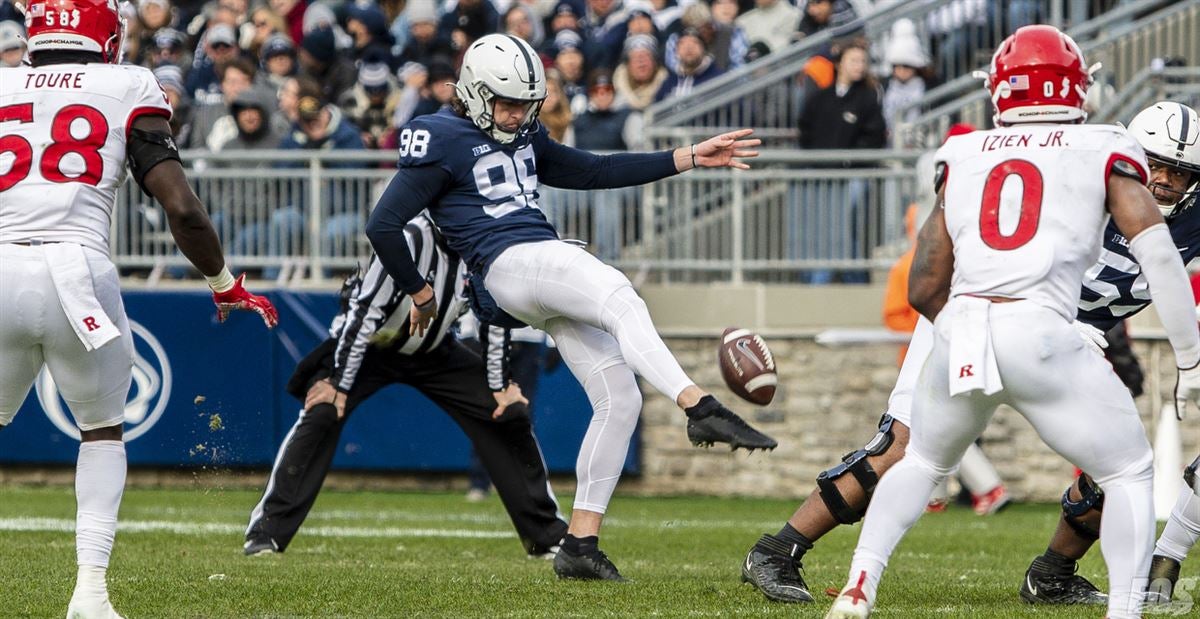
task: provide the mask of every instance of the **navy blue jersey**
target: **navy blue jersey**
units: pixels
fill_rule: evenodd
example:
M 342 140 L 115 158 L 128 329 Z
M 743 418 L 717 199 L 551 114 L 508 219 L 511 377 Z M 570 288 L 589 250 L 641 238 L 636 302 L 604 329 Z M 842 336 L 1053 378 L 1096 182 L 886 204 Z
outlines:
M 480 130 L 470 121 L 445 108 L 438 113 L 414 118 L 401 130 L 399 167 L 435 166 L 446 172 L 449 179 L 430 214 L 452 248 L 473 267 L 489 262 L 503 249 L 513 244 L 558 239 L 557 233 L 538 206 L 538 155 L 547 140 L 544 130 L 524 135 L 507 145 L 501 144 Z
M 1121 321 L 1144 309 L 1151 301 L 1147 281 L 1138 264 L 1129 252 L 1128 242 L 1111 220 L 1104 230 L 1103 246 L 1098 262 L 1086 271 L 1079 304 L 1077 320 L 1107 331 Z M 1200 210 L 1192 206 L 1166 221 L 1169 231 L 1185 265 L 1200 254 Z
M 556 143 L 541 124 L 509 144 L 501 144 L 447 107 L 437 113 L 414 118 L 400 130 L 399 169 L 369 220 L 366 232 L 387 270 L 410 295 L 425 285 L 407 250 L 402 232 L 404 223 L 426 208 L 451 248 L 461 256 L 472 272 L 482 273 L 504 249 L 517 244 L 557 239 L 557 233 L 538 206 L 538 183 L 569 189 L 599 189 L 631 186 L 657 180 L 677 173 L 672 151 L 597 155 Z

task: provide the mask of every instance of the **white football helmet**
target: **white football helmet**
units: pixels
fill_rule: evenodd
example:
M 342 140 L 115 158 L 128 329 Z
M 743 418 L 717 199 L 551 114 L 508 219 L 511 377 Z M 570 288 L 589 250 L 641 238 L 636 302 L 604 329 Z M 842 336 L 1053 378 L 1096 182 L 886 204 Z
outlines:
M 480 38 L 470 46 L 465 54 L 458 81 L 455 86 L 456 94 L 466 107 L 468 116 L 476 126 L 502 144 L 510 143 L 534 126 L 546 95 L 546 82 L 544 68 L 537 54 L 529 44 L 516 37 L 500 34 L 492 34 Z M 493 102 L 497 98 L 528 102 L 528 114 L 516 132 L 504 131 L 495 125 L 493 117 Z
M 1200 182 L 1200 119 L 1194 109 L 1180 103 L 1163 101 L 1148 107 L 1135 116 L 1128 126 L 1128 131 L 1139 143 L 1145 151 L 1149 159 L 1191 173 L 1191 178 L 1187 188 L 1172 205 L 1159 205 L 1165 217 L 1170 215 L 1186 201 L 1197 193 L 1197 186 Z

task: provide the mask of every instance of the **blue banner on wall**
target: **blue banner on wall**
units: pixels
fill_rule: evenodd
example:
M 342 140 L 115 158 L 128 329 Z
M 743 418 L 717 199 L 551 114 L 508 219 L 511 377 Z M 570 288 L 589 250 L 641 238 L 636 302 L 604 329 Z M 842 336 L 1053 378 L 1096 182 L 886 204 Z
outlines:
M 224 325 L 217 322 L 209 293 L 128 291 L 123 296 L 135 341 L 134 378 L 126 408 L 125 438 L 130 465 L 197 467 L 208 466 L 269 467 L 285 434 L 295 422 L 302 404 L 283 391 L 297 361 L 327 337 L 327 326 L 337 310 L 337 294 L 279 291 L 267 294 L 280 312 L 280 326 L 268 332 L 255 314 L 236 313 Z M 398 385 L 384 389 L 357 408 L 343 431 L 335 468 L 416 471 L 466 471 L 470 461 L 470 443 L 452 419 L 414 389 Z M 75 463 L 78 431 L 48 372 L 43 371 L 12 424 L 0 434 L 0 463 L 59 464 Z M 553 472 L 574 472 L 576 455 L 592 413 L 586 395 L 564 365 L 544 374 L 533 407 L 535 427 L 548 465 Z M 624 470 L 637 473 L 639 463 L 639 438 L 636 434 Z

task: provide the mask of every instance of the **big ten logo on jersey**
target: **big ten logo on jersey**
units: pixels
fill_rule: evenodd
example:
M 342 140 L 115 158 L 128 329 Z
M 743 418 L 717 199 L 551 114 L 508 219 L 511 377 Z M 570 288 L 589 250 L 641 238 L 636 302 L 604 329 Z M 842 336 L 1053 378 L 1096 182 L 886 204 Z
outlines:
M 538 208 L 536 201 L 538 181 L 533 147 L 531 143 L 510 154 L 503 151 L 492 152 L 477 159 L 472 170 L 478 192 L 490 202 L 484 206 L 484 211 L 491 217 L 498 218 L 523 208 Z
M 169 402 L 172 386 L 172 370 L 166 351 L 158 339 L 140 323 L 130 320 L 129 324 L 134 340 L 132 383 L 125 407 L 124 440 L 129 443 L 149 431 L 162 416 Z M 78 440 L 80 436 L 78 429 L 69 416 L 68 407 L 62 398 L 50 373 L 44 366 L 36 382 L 36 391 L 39 403 L 50 421 L 62 432 Z M 120 345 L 115 341 L 108 345 Z

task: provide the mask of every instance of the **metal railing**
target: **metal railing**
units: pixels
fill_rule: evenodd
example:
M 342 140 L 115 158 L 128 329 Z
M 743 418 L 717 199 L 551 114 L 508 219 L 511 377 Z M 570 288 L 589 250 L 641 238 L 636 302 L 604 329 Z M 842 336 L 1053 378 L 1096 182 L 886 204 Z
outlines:
M 655 281 L 866 281 L 867 271 L 888 266 L 907 246 L 903 222 L 904 209 L 920 195 L 915 178 L 916 152 L 860 151 L 764 151 L 752 171 L 698 170 L 637 188 L 583 192 L 540 187 L 538 204 L 563 237 L 588 241 L 589 250 L 612 264 Z M 240 269 L 261 269 L 265 277 L 298 281 L 338 277 L 364 260 L 371 250 L 363 232 L 368 215 L 392 174 L 392 152 L 314 153 L 260 151 L 244 153 L 184 153 L 190 183 L 207 206 L 231 264 Z M 186 275 L 189 263 L 177 252 L 162 211 L 130 182 L 119 192 L 111 239 L 113 260 L 127 272 Z M 302 165 L 296 168 L 255 168 L 263 162 Z M 815 168 L 840 161 L 855 167 Z
M 1200 0 L 1165 3 L 1159 0 L 1140 0 L 1123 4 L 1113 10 L 1067 31 L 1079 42 L 1087 62 L 1104 64 L 1095 88 L 1122 87 L 1149 65 L 1153 58 L 1165 56 L 1180 56 L 1194 62 L 1200 55 Z M 908 117 L 913 110 L 924 110 L 916 117 L 896 127 L 893 143 L 906 148 L 932 147 L 941 141 L 948 127 L 955 122 L 965 122 L 981 127 L 991 127 L 993 110 L 981 81 L 968 72 L 928 92 L 920 99 L 900 108 L 897 114 L 900 118 Z M 1158 10 L 1139 19 L 1134 18 L 1154 9 Z M 977 69 L 986 69 L 981 63 Z
M 794 143 L 798 116 L 804 94 L 799 77 L 810 59 L 835 41 L 854 36 L 865 36 L 872 44 L 873 55 L 880 61 L 893 23 L 905 17 L 915 24 L 917 37 L 931 44 L 940 75 L 951 77 L 965 75 L 985 64 L 995 44 L 1016 26 L 1025 23 L 1077 24 L 1081 38 L 1101 28 L 1084 24 L 1085 17 L 1120 11 L 1119 16 L 1102 23 L 1112 23 L 1168 3 L 1172 0 L 1137 0 L 1132 8 L 1117 0 L 1011 0 L 1007 2 L 988 0 L 917 0 L 904 2 L 878 1 L 875 11 L 841 27 L 817 33 L 794 44 L 698 86 L 689 96 L 657 103 L 648 109 L 648 136 L 658 144 L 696 134 L 694 127 L 756 127 L 768 143 Z M 920 109 L 928 109 L 941 102 L 927 100 Z
M 1088 121 L 1108 124 L 1119 122 L 1127 124 L 1139 112 L 1155 102 L 1166 100 L 1179 102 L 1195 107 L 1200 103 L 1200 66 L 1189 67 L 1147 68 L 1141 71 L 1122 88 L 1111 97 L 1111 104 L 1106 105 L 1089 119 Z

